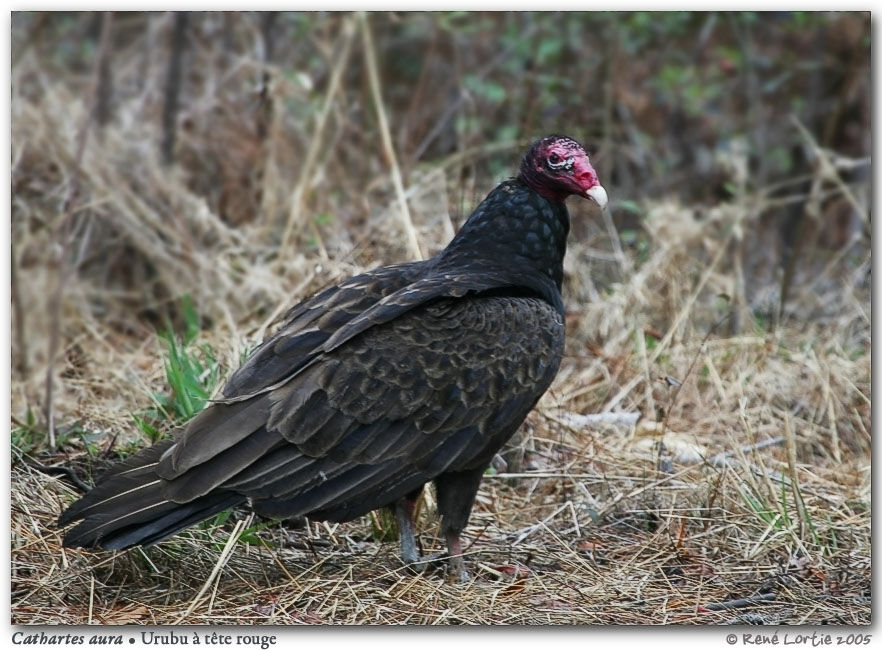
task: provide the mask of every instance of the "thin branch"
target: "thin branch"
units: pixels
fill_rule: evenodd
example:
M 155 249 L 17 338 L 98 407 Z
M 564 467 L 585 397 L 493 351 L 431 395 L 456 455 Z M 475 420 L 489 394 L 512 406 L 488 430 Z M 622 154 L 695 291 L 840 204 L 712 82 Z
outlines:
M 749 597 L 716 603 L 711 603 L 701 608 L 708 611 L 714 611 L 727 610 L 767 603 L 776 600 L 776 594 L 772 593 L 765 593 Z
M 172 38 L 172 47 L 168 63 L 165 96 L 165 102 L 162 115 L 162 133 L 161 148 L 162 160 L 165 165 L 170 165 L 174 158 L 174 148 L 176 137 L 176 121 L 178 110 L 181 83 L 182 61 L 186 41 L 185 37 L 188 19 L 188 12 L 174 12 L 174 28 Z
M 24 461 L 28 465 L 39 471 L 48 475 L 57 475 L 66 477 L 67 480 L 84 494 L 92 489 L 92 486 L 81 479 L 73 468 L 62 466 L 48 466 L 34 460 Z
M 303 221 L 303 206 L 308 192 L 308 188 L 323 140 L 326 125 L 333 105 L 333 101 L 339 89 L 342 76 L 349 58 L 352 39 L 354 35 L 354 25 L 351 17 L 347 16 L 344 20 L 342 28 L 342 40 L 336 64 L 332 71 L 323 105 L 314 129 L 313 137 L 301 168 L 300 176 L 289 200 L 289 212 L 281 242 L 281 250 L 286 250 L 295 231 Z
M 227 563 L 244 528 L 250 523 L 252 516 L 247 517 L 249 518 L 237 521 L 235 526 L 226 543 L 212 571 L 196 596 L 190 603 L 187 609 L 173 624 L 178 625 L 188 617 L 200 603 L 207 589 L 212 585 L 222 569 Z
M 395 190 L 401 209 L 402 224 L 405 230 L 411 255 L 415 259 L 420 260 L 424 258 L 419 243 L 409 210 L 400 169 L 392 142 L 390 131 L 382 99 L 379 75 L 377 68 L 376 53 L 366 13 L 359 11 L 359 17 L 364 44 L 365 55 L 371 92 L 377 114 L 384 151 L 389 165 Z
M 624 252 L 619 234 L 613 222 L 609 206 L 608 205 L 601 208 L 604 226 L 613 249 L 613 253 L 622 273 L 622 278 L 627 278 L 630 272 L 632 267 L 629 259 Z
M 22 302 L 21 287 L 18 276 L 19 272 L 15 247 L 11 247 L 11 256 L 10 275 L 12 310 L 13 321 L 15 325 L 15 344 L 13 348 L 13 355 L 15 359 L 14 367 L 22 380 L 27 380 L 29 373 L 29 367 L 28 360 L 29 356 L 27 344 L 28 338 L 25 333 L 26 329 L 26 316 L 24 306 Z
M 737 450 L 732 450 L 718 454 L 706 460 L 709 465 L 716 467 L 726 467 L 730 466 L 729 460 L 736 455 L 749 453 L 763 449 L 767 447 L 778 445 L 786 442 L 786 436 L 780 436 L 768 439 L 741 447 Z
M 109 54 L 113 13 L 106 11 L 103 15 L 99 48 L 93 68 L 89 107 L 85 120 L 77 136 L 76 147 L 68 192 L 62 207 L 60 257 L 58 268 L 59 274 L 57 285 L 49 305 L 49 321 L 50 325 L 48 361 L 46 377 L 46 394 L 44 404 L 49 449 L 56 450 L 54 399 L 54 380 L 55 362 L 60 341 L 61 309 L 65 286 L 74 269 L 69 254 L 75 231 L 73 217 L 79 195 L 82 161 L 90 128 L 96 117 L 96 113 L 103 61 Z
M 794 124 L 820 164 L 820 170 L 823 179 L 833 182 L 853 208 L 862 219 L 866 225 L 869 225 L 869 215 L 866 209 L 862 206 L 846 183 L 841 177 L 827 152 L 822 148 L 796 115 L 791 115 L 791 120 Z
M 671 412 L 676 405 L 679 396 L 686 381 L 691 375 L 700 356 L 702 356 L 702 351 L 713 333 L 715 332 L 724 321 L 730 317 L 731 312 L 726 314 L 716 321 L 707 331 L 699 346 L 698 350 L 692 359 L 684 375 L 676 386 L 668 404 L 665 416 L 666 423 Z
M 747 214 L 743 212 L 734 221 L 731 230 L 700 278 L 696 286 L 683 305 L 663 338 L 656 346 L 649 360 L 650 364 L 655 363 L 662 354 L 667 351 L 681 323 L 686 320 L 699 296 L 729 247 L 729 242 L 735 237 L 741 223 Z M 620 389 L 614 397 L 605 404 L 604 410 L 613 410 L 630 392 L 636 385 L 644 379 L 642 375 L 635 375 L 627 384 Z
M 444 112 L 430 131 L 413 151 L 410 156 L 410 161 L 418 161 L 441 132 L 447 123 L 470 95 L 466 89 L 461 88 L 455 99 L 449 103 Z M 481 81 L 500 65 L 510 60 L 519 46 L 530 39 L 538 28 L 538 22 L 534 21 L 523 31 L 518 40 L 500 52 L 484 66 L 474 73 L 475 80 Z

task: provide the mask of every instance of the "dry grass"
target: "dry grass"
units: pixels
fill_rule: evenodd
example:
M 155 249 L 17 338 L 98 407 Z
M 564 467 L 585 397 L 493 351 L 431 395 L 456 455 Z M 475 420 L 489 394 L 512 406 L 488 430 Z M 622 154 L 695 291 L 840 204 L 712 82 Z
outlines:
M 867 302 L 839 311 L 835 327 L 812 323 L 782 327 L 773 335 L 713 336 L 706 341 L 689 332 L 660 352 L 635 345 L 635 334 L 667 306 L 656 301 L 632 312 L 638 296 L 662 295 L 654 281 L 679 282 L 672 260 L 656 259 L 697 244 L 679 240 L 676 248 L 659 241 L 645 267 L 660 269 L 655 279 L 637 273 L 608 300 L 582 309 L 570 297 L 573 321 L 569 356 L 556 384 L 531 416 L 519 445 L 526 454 L 519 471 L 486 479 L 466 535 L 474 583 L 450 586 L 437 575 L 415 576 L 398 569 L 396 544 L 374 542 L 369 519 L 338 526 L 313 523 L 308 530 L 264 529 L 265 548 L 236 543 L 227 557 L 221 553 L 232 526 L 187 533 L 154 549 L 111 555 L 62 550 L 53 520 L 74 495 L 66 485 L 17 462 L 13 470 L 13 617 L 15 622 L 270 623 L 706 623 L 758 621 L 769 623 L 868 623 L 870 618 L 869 325 L 863 320 Z M 69 414 L 96 429 L 126 436 L 132 430 L 128 414 L 145 406 L 147 390 L 161 384 L 161 361 L 156 342 L 122 349 L 84 344 L 78 379 L 61 381 L 82 401 L 65 403 Z M 575 414 L 602 411 L 611 403 L 651 415 L 658 407 L 668 412 L 667 426 L 597 429 L 574 426 Z M 248 327 L 229 335 L 221 325 L 206 335 L 233 360 Z M 712 611 L 711 604 L 771 593 L 775 599 L 734 611 Z M 684 328 L 716 309 L 715 300 L 696 300 Z M 441 549 L 434 520 L 423 521 L 425 550 Z M 610 327 L 600 354 L 588 354 L 588 343 L 601 328 Z M 680 377 L 684 385 L 675 398 L 662 376 Z M 771 438 L 776 444 L 752 450 Z
M 17 624 L 323 623 L 862 624 L 870 623 L 870 253 L 868 236 L 857 237 L 843 253 L 808 259 L 795 279 L 786 311 L 774 328 L 747 305 L 740 267 L 743 242 L 769 198 L 757 191 L 709 210 L 660 201 L 646 203 L 644 243 L 617 256 L 597 213 L 573 199 L 574 232 L 567 259 L 568 356 L 555 383 L 505 454 L 509 467 L 484 481 L 465 538 L 473 581 L 451 586 L 439 574 L 415 575 L 399 568 L 396 543 L 379 541 L 383 520 L 369 517 L 340 526 L 313 522 L 300 529 L 273 524 L 259 531 L 260 545 L 238 541 L 244 510 L 220 526 L 196 527 L 154 548 L 114 554 L 62 549 L 54 519 L 75 494 L 65 481 L 35 470 L 31 461 L 85 467 L 93 462 L 77 439 L 67 441 L 58 453 L 12 451 L 12 623 Z M 432 255 L 451 237 L 462 167 L 500 154 L 515 161 L 519 145 L 462 151 L 427 170 L 412 170 L 398 192 L 380 155 L 364 163 L 361 186 L 335 168 L 354 144 L 334 140 L 310 169 L 297 171 L 296 154 L 310 143 L 309 127 L 276 119 L 273 150 L 251 149 L 251 136 L 237 136 L 209 105 L 192 122 L 212 114 L 212 138 L 182 133 L 182 163 L 166 170 L 157 161 L 156 105 L 148 91 L 121 100 L 117 120 L 94 135 L 80 163 L 81 190 L 74 216 L 73 272 L 67 277 L 60 310 L 61 346 L 55 359 L 48 358 L 51 323 L 44 318 L 48 298 L 59 281 L 58 208 L 88 108 L 67 85 L 55 83 L 26 52 L 13 69 L 13 254 L 15 302 L 12 412 L 17 421 L 43 404 L 46 372 L 55 375 L 55 408 L 60 430 L 76 421 L 102 450 L 137 437 L 130 416 L 150 405 L 150 394 L 163 388 L 162 354 L 152 328 L 183 294 L 192 294 L 206 322 L 202 340 L 210 342 L 229 371 L 290 303 L 366 267 L 408 258 L 399 204 L 403 192 L 422 251 Z M 306 188 L 336 187 L 319 199 L 266 180 L 259 219 L 233 225 L 210 208 L 196 187 L 194 164 L 215 161 L 219 141 L 234 155 L 263 157 L 266 179 L 302 178 Z M 641 411 L 639 425 L 584 425 L 581 414 Z M 419 524 L 424 551 L 441 550 L 429 495 Z M 297 245 L 278 249 L 290 205 L 303 224 L 291 226 Z M 308 221 L 305 215 L 338 214 L 334 225 Z M 488 176 L 477 179 L 476 197 L 496 182 Z M 121 67 L 138 59 L 122 51 Z M 346 120 L 332 109 L 327 120 Z

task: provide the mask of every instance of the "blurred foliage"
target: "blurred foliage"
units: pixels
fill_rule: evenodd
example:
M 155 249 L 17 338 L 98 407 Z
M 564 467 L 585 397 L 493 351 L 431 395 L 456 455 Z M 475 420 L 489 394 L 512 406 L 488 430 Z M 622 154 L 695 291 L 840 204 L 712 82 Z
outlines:
M 752 184 L 762 184 L 807 162 L 800 159 L 798 138 L 786 122 L 791 112 L 822 139 L 820 144 L 852 157 L 869 154 L 869 13 L 835 12 L 499 12 L 382 12 L 369 15 L 378 45 L 386 105 L 407 169 L 418 162 L 487 143 L 527 139 L 557 130 L 608 148 L 598 152 L 598 163 L 607 184 L 629 199 L 675 194 L 691 199 L 716 200 L 727 169 L 714 155 L 729 150 L 733 139 L 747 138 Z M 220 104 L 238 105 L 242 122 L 255 119 L 255 85 L 260 65 L 250 75 L 238 75 L 236 66 L 260 64 L 296 89 L 285 89 L 284 120 L 310 120 L 320 110 L 345 14 L 324 12 L 276 14 L 214 12 L 191 15 L 182 114 L 196 108 L 209 92 Z M 83 85 L 97 47 L 99 15 L 84 13 L 17 13 L 12 16 L 13 64 L 32 49 L 64 75 L 65 83 Z M 155 48 L 144 57 L 160 55 L 170 23 L 166 14 L 122 12 L 115 17 L 114 46 L 119 52 L 132 47 Z M 374 117 L 368 107 L 361 56 L 348 64 L 344 82 L 345 133 L 376 146 Z M 118 98 L 141 89 L 116 86 Z
M 197 12 L 189 15 L 181 60 L 173 58 L 174 14 L 155 12 L 117 12 L 113 16 L 107 80 L 97 91 L 109 100 L 111 125 L 123 126 L 140 145 L 158 150 L 171 68 L 180 73 L 175 116 L 175 170 L 190 191 L 232 226 L 258 222 L 276 243 L 291 226 L 301 251 L 332 256 L 354 250 L 374 215 L 395 200 L 364 61 L 374 55 L 380 67 L 383 107 L 406 185 L 428 168 L 445 170 L 448 204 L 438 206 L 456 226 L 493 183 L 510 174 L 525 143 L 539 135 L 561 131 L 587 143 L 611 200 L 612 217 L 640 261 L 645 240 L 640 235 L 645 201 L 676 199 L 699 210 L 734 201 L 753 205 L 743 263 L 748 285 L 762 275 L 764 283 L 799 253 L 797 244 L 839 250 L 868 226 L 866 216 L 834 191 L 822 197 L 820 212 L 808 219 L 807 201 L 819 163 L 813 146 L 794 125 L 798 120 L 821 148 L 855 163 L 839 173 L 861 204 L 870 205 L 870 12 L 371 12 L 367 18 L 377 51 L 368 53 L 355 27 L 359 15 L 340 12 Z M 65 12 L 14 12 L 12 18 L 13 106 L 25 99 L 38 103 L 47 83 L 67 86 L 76 97 L 88 97 L 100 40 L 102 14 Z M 17 205 L 43 205 L 59 174 L 58 168 L 14 176 L 13 231 L 22 226 Z M 605 236 L 606 231 L 574 219 L 574 237 L 587 241 Z M 142 187 L 137 191 L 173 214 L 172 200 Z M 408 254 L 403 244 L 400 251 L 385 250 L 385 263 Z

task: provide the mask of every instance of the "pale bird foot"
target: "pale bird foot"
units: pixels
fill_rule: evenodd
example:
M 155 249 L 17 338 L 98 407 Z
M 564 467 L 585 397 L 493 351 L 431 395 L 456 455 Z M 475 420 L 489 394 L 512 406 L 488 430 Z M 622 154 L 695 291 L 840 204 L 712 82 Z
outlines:
M 465 582 L 471 581 L 470 575 L 465 568 L 462 556 L 458 556 L 452 557 L 445 553 L 437 553 L 427 556 L 420 556 L 413 558 L 403 558 L 404 565 L 407 569 L 415 574 L 424 574 L 436 571 L 442 571 L 446 573 L 446 582 L 450 583 Z

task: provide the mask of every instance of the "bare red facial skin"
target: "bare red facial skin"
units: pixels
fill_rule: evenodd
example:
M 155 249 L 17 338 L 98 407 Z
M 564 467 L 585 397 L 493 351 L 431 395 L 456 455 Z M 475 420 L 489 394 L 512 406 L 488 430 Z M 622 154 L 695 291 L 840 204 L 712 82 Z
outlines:
M 580 144 L 568 138 L 561 137 L 548 142 L 544 147 L 540 146 L 535 149 L 529 174 L 522 174 L 527 182 L 538 192 L 552 201 L 562 201 L 571 194 L 576 194 L 584 197 L 589 189 L 599 185 L 597 174 L 590 162 L 587 154 Z M 561 167 L 555 167 L 558 160 Z
M 583 155 L 581 158 L 577 158 L 574 165 L 574 171 L 573 175 L 577 183 L 583 194 L 589 189 L 599 184 L 596 172 L 590 163 L 587 155 Z

